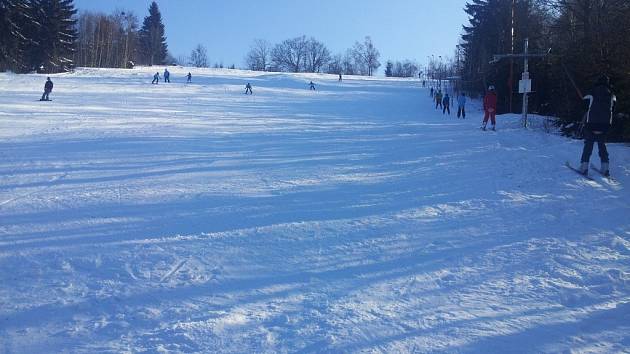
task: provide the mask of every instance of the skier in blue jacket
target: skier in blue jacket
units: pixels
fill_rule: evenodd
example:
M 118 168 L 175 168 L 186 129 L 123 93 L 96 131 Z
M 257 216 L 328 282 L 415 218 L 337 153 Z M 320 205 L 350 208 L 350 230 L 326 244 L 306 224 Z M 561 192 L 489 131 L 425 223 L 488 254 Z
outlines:
M 445 114 L 447 112 L 450 116 L 450 97 L 448 93 L 446 93 L 442 101 L 443 109 L 443 114 Z

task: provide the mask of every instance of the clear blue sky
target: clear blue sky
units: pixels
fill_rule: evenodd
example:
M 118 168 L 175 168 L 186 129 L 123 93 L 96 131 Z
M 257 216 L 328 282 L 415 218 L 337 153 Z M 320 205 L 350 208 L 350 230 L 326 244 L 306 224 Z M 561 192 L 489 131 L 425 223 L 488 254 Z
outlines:
M 380 53 L 382 66 L 388 60 L 413 59 L 424 65 L 430 55 L 452 57 L 461 32 L 462 25 L 468 23 L 468 18 L 463 10 L 466 0 L 317 0 L 313 1 L 295 0 L 244 0 L 226 1 L 204 0 L 158 0 L 158 4 L 164 21 L 169 49 L 174 56 L 189 55 L 192 49 L 199 43 L 206 46 L 211 63 L 222 62 L 226 65 L 234 64 L 238 67 L 244 65 L 244 58 L 253 40 L 257 38 L 265 39 L 274 44 L 286 39 L 302 35 L 312 36 L 326 44 L 333 54 L 342 52 L 367 35 L 371 36 Z M 133 11 L 141 21 L 148 14 L 149 0 L 75 0 L 76 9 L 109 13 L 117 9 Z

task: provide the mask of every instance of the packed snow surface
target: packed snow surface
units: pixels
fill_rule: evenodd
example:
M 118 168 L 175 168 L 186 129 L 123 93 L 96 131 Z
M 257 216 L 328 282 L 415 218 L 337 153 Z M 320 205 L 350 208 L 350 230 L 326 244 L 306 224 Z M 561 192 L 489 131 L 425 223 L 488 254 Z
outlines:
M 171 84 L 150 85 L 156 67 L 130 70 L 79 69 L 75 73 L 52 76 L 55 86 L 50 102 L 38 102 L 46 76 L 0 74 L 0 353 L 198 352 L 285 353 L 337 352 L 402 353 L 443 352 L 630 352 L 630 148 L 624 144 L 610 144 L 611 170 L 617 181 L 609 181 L 595 174 L 592 182 L 564 167 L 565 161 L 578 162 L 582 142 L 520 126 L 518 116 L 499 116 L 497 132 L 481 132 L 479 105 L 472 101 L 465 121 L 433 109 L 428 92 L 419 81 L 353 77 L 289 74 L 172 68 Z M 253 84 L 254 95 L 243 95 L 247 81 Z M 185 84 L 187 71 L 192 70 L 193 83 Z M 312 79 L 318 91 L 307 89 Z

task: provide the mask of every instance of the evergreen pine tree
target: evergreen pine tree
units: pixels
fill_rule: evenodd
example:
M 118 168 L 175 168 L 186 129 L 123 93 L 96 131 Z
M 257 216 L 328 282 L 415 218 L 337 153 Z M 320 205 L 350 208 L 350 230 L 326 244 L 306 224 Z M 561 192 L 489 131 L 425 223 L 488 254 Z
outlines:
M 385 73 L 386 77 L 392 77 L 393 75 L 393 69 L 394 65 L 391 61 L 387 61 L 386 66 Z
M 141 64 L 155 65 L 153 64 L 164 64 L 167 56 L 167 48 L 164 25 L 161 16 L 157 3 L 154 0 L 149 7 L 149 15 L 144 18 L 142 27 L 139 33 L 140 55 Z
M 27 35 L 30 40 L 28 54 L 30 67 L 42 72 L 51 73 L 69 71 L 73 66 L 73 54 L 75 50 L 75 44 L 77 37 L 75 16 L 77 12 L 75 8 L 72 0 L 31 0 L 30 2 L 32 19 L 38 26 L 32 29 Z
M 27 36 L 29 28 L 34 26 L 33 21 L 29 21 L 30 8 L 26 0 L 0 0 L 0 72 L 9 69 L 18 72 L 23 72 L 28 68 L 24 57 L 26 49 L 30 42 Z

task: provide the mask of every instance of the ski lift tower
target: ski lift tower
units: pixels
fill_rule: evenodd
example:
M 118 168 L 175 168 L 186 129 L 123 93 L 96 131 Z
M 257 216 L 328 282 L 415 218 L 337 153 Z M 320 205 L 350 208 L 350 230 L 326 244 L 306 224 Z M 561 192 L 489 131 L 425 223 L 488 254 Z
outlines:
M 528 103 L 528 95 L 531 91 L 532 83 L 529 73 L 529 58 L 538 58 L 547 56 L 549 52 L 545 53 L 531 54 L 529 52 L 528 43 L 528 39 L 526 37 L 524 47 L 524 54 L 504 54 L 494 55 L 492 60 L 489 64 L 494 64 L 505 58 L 524 58 L 524 69 L 521 80 L 519 82 L 519 93 L 523 93 L 522 123 L 524 127 L 527 127 Z

